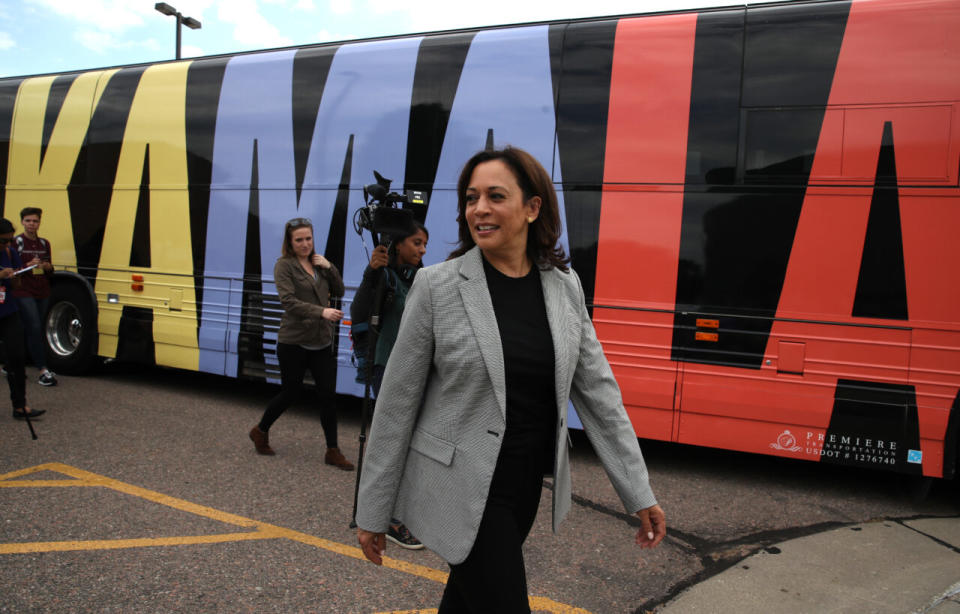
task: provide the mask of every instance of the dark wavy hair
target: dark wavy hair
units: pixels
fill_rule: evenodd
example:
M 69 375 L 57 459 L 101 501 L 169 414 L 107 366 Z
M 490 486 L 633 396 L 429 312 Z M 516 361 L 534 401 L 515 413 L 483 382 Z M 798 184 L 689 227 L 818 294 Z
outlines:
M 402 234 L 393 236 L 390 245 L 388 255 L 388 259 L 391 264 L 396 264 L 397 255 L 397 245 L 418 233 L 422 231 L 429 241 L 429 232 L 425 225 L 414 218 L 406 230 Z M 422 261 L 418 268 L 423 266 Z
M 475 246 L 466 218 L 466 191 L 475 168 L 480 164 L 496 160 L 503 162 L 512 172 L 518 183 L 525 202 L 536 196 L 540 197 L 541 205 L 538 217 L 529 225 L 526 250 L 529 259 L 541 269 L 556 268 L 567 272 L 569 260 L 558 242 L 562 229 L 558 201 L 550 176 L 544 168 L 532 155 L 521 149 L 509 146 L 501 150 L 484 150 L 473 155 L 464 166 L 457 183 L 459 244 L 447 258 L 451 259 L 464 254 Z
M 310 228 L 312 236 L 313 232 L 313 226 L 311 221 L 307 218 L 294 218 L 286 222 L 285 226 L 284 237 L 282 248 L 282 257 L 292 258 L 296 257 L 292 244 L 292 235 L 293 231 L 303 228 Z M 311 252 L 311 258 L 315 250 Z

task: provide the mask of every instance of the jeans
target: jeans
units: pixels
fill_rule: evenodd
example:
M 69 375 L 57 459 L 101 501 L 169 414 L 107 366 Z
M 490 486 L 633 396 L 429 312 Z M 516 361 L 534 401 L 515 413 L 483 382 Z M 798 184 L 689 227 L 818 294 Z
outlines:
M 20 316 L 26 335 L 26 343 L 29 354 L 35 366 L 42 369 L 46 368 L 46 359 L 43 339 L 44 321 L 47 311 L 49 298 L 40 299 L 32 297 L 17 297 Z

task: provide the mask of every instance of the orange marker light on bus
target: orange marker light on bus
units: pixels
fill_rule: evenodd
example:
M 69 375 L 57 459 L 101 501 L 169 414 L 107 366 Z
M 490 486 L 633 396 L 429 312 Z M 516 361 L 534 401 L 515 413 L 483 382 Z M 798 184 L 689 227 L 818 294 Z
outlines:
M 695 341 L 700 341 L 717 342 L 720 336 L 716 333 L 696 332 L 695 337 Z
M 142 283 L 144 279 L 143 275 L 139 274 L 131 274 L 132 281 L 131 286 L 131 290 L 136 291 L 144 291 L 144 284 Z

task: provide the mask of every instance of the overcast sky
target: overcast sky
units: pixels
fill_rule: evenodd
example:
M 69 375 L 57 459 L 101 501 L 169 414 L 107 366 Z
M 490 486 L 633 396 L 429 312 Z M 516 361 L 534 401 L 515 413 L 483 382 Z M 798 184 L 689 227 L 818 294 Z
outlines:
M 203 23 L 199 31 L 182 27 L 182 54 L 184 58 L 258 49 L 457 28 L 689 8 L 743 4 L 734 0 L 483 0 L 472 2 L 449 0 L 171 0 L 166 3 Z M 0 0 L 0 77 L 17 76 L 96 68 L 173 59 L 175 46 L 175 19 L 155 11 L 154 0 Z

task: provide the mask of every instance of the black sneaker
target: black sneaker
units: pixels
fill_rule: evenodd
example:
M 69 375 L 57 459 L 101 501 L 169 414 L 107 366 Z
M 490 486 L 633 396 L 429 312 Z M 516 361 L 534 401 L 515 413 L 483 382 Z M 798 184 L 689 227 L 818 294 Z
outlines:
M 57 382 L 55 375 L 52 371 L 45 371 L 40 375 L 38 379 L 38 383 L 42 386 L 55 386 Z
M 28 418 L 32 419 L 40 416 L 44 414 L 47 410 L 32 409 L 28 412 L 13 410 L 13 418 L 22 420 Z
M 386 534 L 387 539 L 401 547 L 407 549 L 416 550 L 423 549 L 424 545 L 412 535 L 405 525 L 401 523 L 395 526 L 391 525 Z

